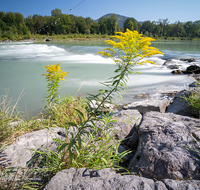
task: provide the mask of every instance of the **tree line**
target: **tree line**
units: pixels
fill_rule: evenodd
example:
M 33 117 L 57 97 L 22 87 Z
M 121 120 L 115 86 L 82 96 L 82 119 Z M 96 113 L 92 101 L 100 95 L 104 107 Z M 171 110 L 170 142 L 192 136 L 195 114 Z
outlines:
M 126 30 L 127 27 L 130 30 L 136 30 L 146 36 L 158 38 L 160 37 L 164 38 L 171 37 L 178 37 L 182 38 L 186 37 L 191 38 L 200 38 L 200 20 L 194 22 L 190 21 L 183 23 L 178 21 L 172 24 L 169 23 L 168 19 L 160 19 L 157 21 L 146 21 L 142 23 L 137 21 L 133 18 L 127 18 L 124 23 L 124 27 L 122 28 L 117 24 L 118 18 L 116 14 L 111 15 L 106 18 L 102 16 L 97 22 L 89 17 L 84 18 L 72 15 L 63 14 L 60 9 L 55 9 L 51 11 L 51 16 L 42 16 L 36 14 L 32 16 L 30 15 L 25 18 L 22 14 L 18 13 L 9 12 L 5 13 L 2 10 L 0 13 L 0 40 L 9 39 L 14 40 L 27 39 L 31 38 L 33 34 L 49 35 L 60 34 L 84 34 L 91 35 L 89 34 L 114 35 L 116 31 L 121 32 Z

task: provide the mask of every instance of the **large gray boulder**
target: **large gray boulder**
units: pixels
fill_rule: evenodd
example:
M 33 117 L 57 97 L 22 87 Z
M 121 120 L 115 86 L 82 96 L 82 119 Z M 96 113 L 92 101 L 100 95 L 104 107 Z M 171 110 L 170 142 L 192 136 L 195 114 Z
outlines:
M 139 141 L 136 153 L 134 155 L 130 161 L 129 166 L 129 170 L 133 172 L 137 172 L 139 174 L 160 180 L 163 179 L 180 179 L 187 178 L 200 179 L 200 170 L 199 159 L 196 154 L 186 148 L 187 145 L 194 149 L 195 147 L 193 139 L 190 135 L 196 132 L 196 128 L 200 129 L 200 124 L 199 119 L 190 118 L 170 113 L 149 112 L 143 115 L 143 119 L 142 122 L 138 129 Z
M 78 189 L 87 190 L 128 190 L 132 189 L 137 190 L 200 190 L 200 180 L 191 180 L 179 181 L 168 179 L 161 181 L 155 181 L 151 179 L 146 178 L 135 175 L 121 175 L 114 172 L 110 169 L 95 170 L 83 168 L 79 169 L 70 168 L 59 172 L 48 182 L 44 189 L 45 190 L 80 190 Z
M 78 169 L 70 168 L 72 169 L 64 170 L 56 174 L 48 183 L 44 189 L 45 190 L 66 190 L 66 189 L 70 190 L 74 189 L 79 190 L 77 189 L 92 190 L 114 190 L 121 189 L 119 190 L 139 189 L 143 189 L 150 190 L 154 189 L 154 182 L 153 180 L 137 176 L 130 175 L 128 176 L 121 176 L 121 175 L 114 172 L 110 169 L 106 168 L 107 169 L 97 170 L 91 170 L 84 168 Z
M 29 133 L 28 133 L 17 138 L 17 140 L 12 144 L 8 146 L 3 150 L 0 153 L 0 158 L 1 156 L 0 162 L 0 166 L 5 167 L 6 167 L 10 165 L 13 167 L 25 167 L 31 159 L 32 157 L 33 151 L 29 150 L 31 149 L 35 149 L 36 150 L 42 147 L 46 148 L 47 147 L 51 150 L 56 150 L 57 146 L 56 142 L 53 141 L 54 138 L 58 138 L 63 139 L 65 138 L 64 132 L 65 133 L 63 128 L 59 128 L 55 127 L 56 128 L 45 129 L 36 131 Z
M 169 106 L 166 112 L 169 113 L 173 113 L 185 116 L 189 116 L 191 117 L 198 116 L 198 113 L 196 112 L 195 111 L 184 98 L 184 97 L 188 98 L 192 93 L 192 91 L 190 90 L 183 90 L 179 92 L 175 97 L 172 104 Z M 194 88 L 193 90 L 195 90 Z

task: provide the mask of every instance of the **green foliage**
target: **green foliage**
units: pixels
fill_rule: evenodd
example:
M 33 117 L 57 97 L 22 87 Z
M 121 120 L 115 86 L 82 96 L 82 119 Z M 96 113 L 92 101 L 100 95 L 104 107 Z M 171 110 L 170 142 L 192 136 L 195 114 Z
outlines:
M 16 107 L 18 100 L 13 106 L 13 102 L 11 98 L 9 101 L 8 96 L 8 92 L 10 92 L 6 90 L 5 93 L 5 95 L 2 95 L 0 98 L 0 143 L 4 141 L 4 140 L 12 135 L 13 131 L 11 128 L 9 130 L 8 124 L 13 121 L 17 121 L 18 119 L 18 114 L 16 112 Z
M 124 23 L 124 30 L 125 32 L 127 28 L 128 29 L 132 31 L 134 30 L 138 30 L 138 28 L 137 21 L 133 18 L 127 18 Z
M 62 13 L 62 11 L 61 10 L 56 8 L 57 9 L 52 10 L 51 13 L 52 17 L 54 17 L 58 18 Z
M 85 34 L 89 35 L 91 34 L 112 35 L 116 32 L 126 31 L 127 27 L 130 31 L 136 30 L 140 33 L 147 35 L 145 36 L 153 37 L 161 39 L 175 37 L 183 39 L 189 39 L 200 38 L 200 20 L 194 21 L 195 22 L 190 21 L 183 23 L 178 21 L 170 25 L 168 19 L 160 19 L 157 21 L 146 21 L 142 23 L 138 22 L 133 18 L 124 17 L 119 15 L 113 14 L 108 14 L 100 18 L 97 22 L 89 17 L 85 18 L 72 15 L 63 14 L 61 10 L 57 8 L 51 11 L 51 16 L 43 16 L 35 14 L 32 16 L 28 15 L 25 19 L 22 14 L 18 13 L 9 12 L 5 13 L 2 10 L 0 13 L 0 29 L 7 34 L 0 37 L 0 38 L 4 40 L 8 39 L 15 40 L 31 38 L 33 34 L 48 35 L 52 36 L 55 34 Z
M 116 14 L 113 14 L 107 17 L 102 17 L 98 20 L 99 28 L 99 33 L 104 34 L 114 35 L 115 33 L 116 31 L 117 33 L 117 25 L 118 27 L 117 22 L 118 18 Z
M 200 117 L 200 87 L 196 88 L 196 90 L 192 90 L 191 92 L 191 96 L 190 94 L 189 97 L 184 96 L 184 98 L 183 96 L 184 100 L 186 100 L 190 106 L 192 106 L 195 111 L 197 111 L 198 114 L 199 112 L 199 119 Z M 196 84 L 199 84 L 200 85 L 199 83 Z
M 60 127 L 64 127 L 66 122 L 70 122 L 69 121 L 77 124 L 78 126 L 80 123 L 80 122 L 79 118 L 77 114 L 74 110 L 76 109 L 80 110 L 83 114 L 86 119 L 87 115 L 86 109 L 88 105 L 87 106 L 86 100 L 83 99 L 82 100 L 80 96 L 76 98 L 75 98 L 72 96 L 68 96 L 61 99 L 56 107 L 56 115 L 55 119 Z

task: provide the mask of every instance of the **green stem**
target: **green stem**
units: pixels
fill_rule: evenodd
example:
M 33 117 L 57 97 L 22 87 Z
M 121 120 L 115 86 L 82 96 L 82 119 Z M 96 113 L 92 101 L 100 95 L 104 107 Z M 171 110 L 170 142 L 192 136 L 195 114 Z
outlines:
M 124 77 L 125 74 L 127 70 L 128 65 L 127 63 L 124 69 L 121 73 L 120 79 L 118 81 L 115 86 L 107 95 L 97 107 L 96 109 L 95 107 L 95 112 L 97 112 L 99 108 L 103 105 L 106 100 L 114 91 L 119 85 L 121 81 Z M 74 138 L 74 141 L 80 133 L 81 131 L 89 120 L 93 117 L 92 116 L 91 114 L 86 121 L 85 121 L 83 126 L 78 130 L 78 132 Z

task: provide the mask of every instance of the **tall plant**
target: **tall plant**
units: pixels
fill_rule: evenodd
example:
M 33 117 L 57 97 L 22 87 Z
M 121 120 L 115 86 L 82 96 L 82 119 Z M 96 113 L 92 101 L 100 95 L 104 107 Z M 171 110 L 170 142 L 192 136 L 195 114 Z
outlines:
M 63 69 L 60 68 L 60 63 L 58 64 L 45 66 L 45 67 L 47 70 L 47 74 L 43 74 L 45 77 L 46 75 L 46 80 L 49 81 L 47 88 L 48 96 L 47 94 L 46 100 L 47 102 L 46 109 L 51 116 L 54 112 L 54 109 L 58 102 L 58 97 L 59 81 L 62 80 L 64 81 L 65 80 L 64 77 L 66 77 L 69 72 L 63 72 Z
M 103 84 L 106 86 L 106 89 L 102 90 L 96 95 L 89 94 L 88 100 L 88 104 L 96 102 L 95 110 L 87 107 L 87 116 L 84 115 L 81 110 L 75 109 L 78 115 L 80 121 L 79 124 L 72 122 L 67 122 L 65 126 L 66 136 L 64 142 L 57 138 L 55 141 L 59 144 L 57 152 L 47 151 L 35 151 L 43 155 L 48 158 L 46 163 L 48 166 L 46 171 L 56 173 L 63 169 L 73 167 L 77 168 L 84 167 L 102 169 L 100 168 L 112 167 L 116 166 L 116 161 L 118 162 L 127 152 L 120 154 L 117 153 L 117 148 L 121 141 L 116 142 L 114 141 L 114 136 L 109 133 L 112 129 L 112 123 L 113 121 L 109 115 L 103 115 L 104 104 L 108 102 L 112 104 L 112 94 L 116 92 L 121 96 L 121 92 L 125 90 L 128 78 L 128 75 L 133 73 L 133 68 L 136 64 L 151 63 L 156 64 L 151 61 L 146 61 L 142 58 L 150 57 L 156 54 L 162 54 L 158 49 L 149 46 L 154 39 L 148 37 L 144 37 L 136 31 L 127 30 L 125 33 L 119 32 L 114 36 L 111 37 L 118 41 L 110 40 L 106 41 L 107 43 L 112 45 L 112 48 L 107 48 L 97 54 L 109 57 L 116 63 L 118 67 L 115 71 L 116 75 Z M 50 88 L 54 88 L 53 84 L 49 84 L 49 103 L 51 103 L 53 99 L 52 94 L 55 95 L 54 91 Z M 101 117 L 94 117 L 97 112 L 101 114 Z M 96 121 L 100 121 L 101 125 L 96 125 Z M 52 80 L 51 75 L 45 75 L 48 77 Z M 58 81 L 59 77 L 55 79 Z M 52 70 L 55 70 L 53 66 Z

